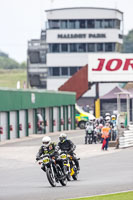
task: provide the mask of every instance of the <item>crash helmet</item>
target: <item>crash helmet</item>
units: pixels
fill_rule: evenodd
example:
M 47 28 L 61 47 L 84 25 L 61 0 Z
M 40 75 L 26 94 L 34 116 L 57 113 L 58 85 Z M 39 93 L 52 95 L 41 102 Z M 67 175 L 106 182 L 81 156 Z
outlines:
M 89 122 L 89 124 L 93 124 L 93 119 L 90 119 Z
M 116 120 L 116 115 L 111 115 L 111 120 L 114 120 L 112 121 Z
M 109 113 L 105 113 L 105 119 L 107 116 L 111 117 L 111 114 Z
M 44 138 L 43 136 L 42 142 L 44 147 L 48 147 L 49 146 L 51 142 L 51 138 L 49 136 L 45 136 Z
M 105 119 L 106 122 L 110 122 L 111 117 L 109 116 L 108 115 Z
M 59 137 L 60 142 L 62 143 L 66 141 L 67 137 L 68 136 L 64 133 L 61 133 Z

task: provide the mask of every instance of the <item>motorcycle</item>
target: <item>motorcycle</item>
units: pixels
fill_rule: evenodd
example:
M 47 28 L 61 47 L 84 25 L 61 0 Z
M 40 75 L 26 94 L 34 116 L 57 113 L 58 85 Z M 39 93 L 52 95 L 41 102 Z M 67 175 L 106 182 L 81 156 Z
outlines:
M 87 130 L 86 132 L 85 139 L 85 144 L 88 144 L 86 143 L 91 144 L 92 144 L 93 140 L 93 134 L 91 130 Z
M 66 177 L 62 171 L 62 170 L 59 164 L 57 163 L 56 162 L 55 157 L 53 157 L 51 158 L 49 154 L 45 154 L 44 156 L 39 159 L 42 159 L 42 161 L 39 161 L 38 164 L 42 165 L 43 168 L 46 173 L 47 178 L 52 187 L 56 187 L 56 183 L 59 183 L 60 182 L 62 186 L 66 186 L 67 182 L 67 178 Z
M 65 153 L 64 151 L 60 153 L 60 158 L 62 159 L 63 163 L 66 168 L 65 171 L 66 169 L 66 177 L 68 181 L 71 181 L 71 178 L 73 178 L 73 180 L 77 180 L 78 179 L 78 175 L 79 171 L 78 171 L 74 161 L 73 160 L 72 156 L 66 152 Z M 80 158 L 77 159 L 80 160 Z

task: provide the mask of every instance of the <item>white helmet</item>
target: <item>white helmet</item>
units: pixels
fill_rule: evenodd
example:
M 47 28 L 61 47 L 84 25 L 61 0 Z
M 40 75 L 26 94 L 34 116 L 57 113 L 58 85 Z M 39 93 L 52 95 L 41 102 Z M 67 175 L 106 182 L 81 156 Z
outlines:
M 90 119 L 89 122 L 91 125 L 93 123 L 93 119 Z
M 110 122 L 111 118 L 110 116 L 107 116 L 105 119 L 106 122 Z
M 67 135 L 65 133 L 61 133 L 59 137 L 60 142 L 62 142 L 62 143 L 67 139 Z
M 51 142 L 51 138 L 49 136 L 45 136 L 44 138 L 43 136 L 42 142 L 44 147 L 48 147 L 49 146 Z
M 110 116 L 112 115 L 109 113 L 105 113 L 105 117 Z
M 111 120 L 116 120 L 116 115 L 111 115 Z

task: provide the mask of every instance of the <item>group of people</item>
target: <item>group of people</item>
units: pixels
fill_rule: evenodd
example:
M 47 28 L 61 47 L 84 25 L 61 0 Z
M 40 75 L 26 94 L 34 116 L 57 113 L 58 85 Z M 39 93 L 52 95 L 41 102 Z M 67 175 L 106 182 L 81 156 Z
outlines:
M 104 117 L 101 116 L 101 117 L 95 120 L 88 120 L 90 121 L 86 122 L 86 126 L 85 133 L 86 131 L 85 138 L 85 142 L 88 135 L 88 134 L 92 134 L 92 143 L 95 142 L 93 143 L 101 142 L 102 144 L 102 150 L 106 149 L 107 151 L 108 147 L 109 140 L 115 141 L 117 137 L 117 116 L 113 114 L 114 115 L 110 115 L 110 113 L 106 113 Z
M 39 151 L 36 156 L 36 159 L 37 161 L 40 160 L 41 156 L 46 155 L 44 154 L 48 154 L 52 157 L 54 156 L 56 160 L 60 166 L 63 172 L 66 173 L 63 170 L 63 164 L 58 158 L 60 154 L 60 151 L 65 151 L 70 155 L 72 156 L 73 161 L 74 161 L 78 171 L 79 170 L 80 170 L 78 158 L 77 160 L 76 155 L 74 152 L 74 151 L 76 147 L 76 146 L 72 141 L 67 139 L 67 135 L 65 133 L 61 133 L 59 137 L 59 141 L 57 145 L 55 142 L 52 142 L 51 138 L 48 136 L 43 137 L 42 141 L 42 145 L 39 150 Z M 45 169 L 42 164 L 42 170 L 45 171 Z

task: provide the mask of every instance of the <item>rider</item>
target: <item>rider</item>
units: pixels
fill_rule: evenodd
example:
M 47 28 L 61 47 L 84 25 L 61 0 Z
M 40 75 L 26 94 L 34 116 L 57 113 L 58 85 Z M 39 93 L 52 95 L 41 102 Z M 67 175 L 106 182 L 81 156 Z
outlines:
M 111 121 L 112 135 L 112 140 L 115 141 L 116 140 L 117 132 L 117 126 L 116 115 L 112 114 L 114 115 L 111 115 Z
M 50 137 L 48 136 L 44 136 L 46 137 L 43 137 L 42 141 L 42 145 L 39 150 L 39 151 L 36 156 L 36 160 L 38 161 L 41 157 L 42 155 L 49 154 L 51 158 L 53 155 L 55 158 L 55 159 L 59 156 L 58 149 L 58 145 L 57 147 L 56 143 L 52 142 Z M 43 165 L 42 166 L 41 168 L 44 172 L 45 170 L 45 169 Z
M 74 149 L 75 151 L 76 145 L 74 145 L 72 141 L 67 139 L 67 135 L 65 133 L 61 133 L 59 137 L 60 143 L 59 141 L 58 145 L 62 152 L 63 151 L 67 151 L 67 153 L 71 155 L 74 161 L 78 171 L 79 169 L 80 171 L 79 163 L 76 157 L 75 156 Z
M 92 142 L 94 139 L 94 127 L 93 120 L 90 119 L 89 122 L 86 123 L 86 131 L 85 142 L 86 142 L 88 134 L 88 133 L 91 134 L 92 134 Z

